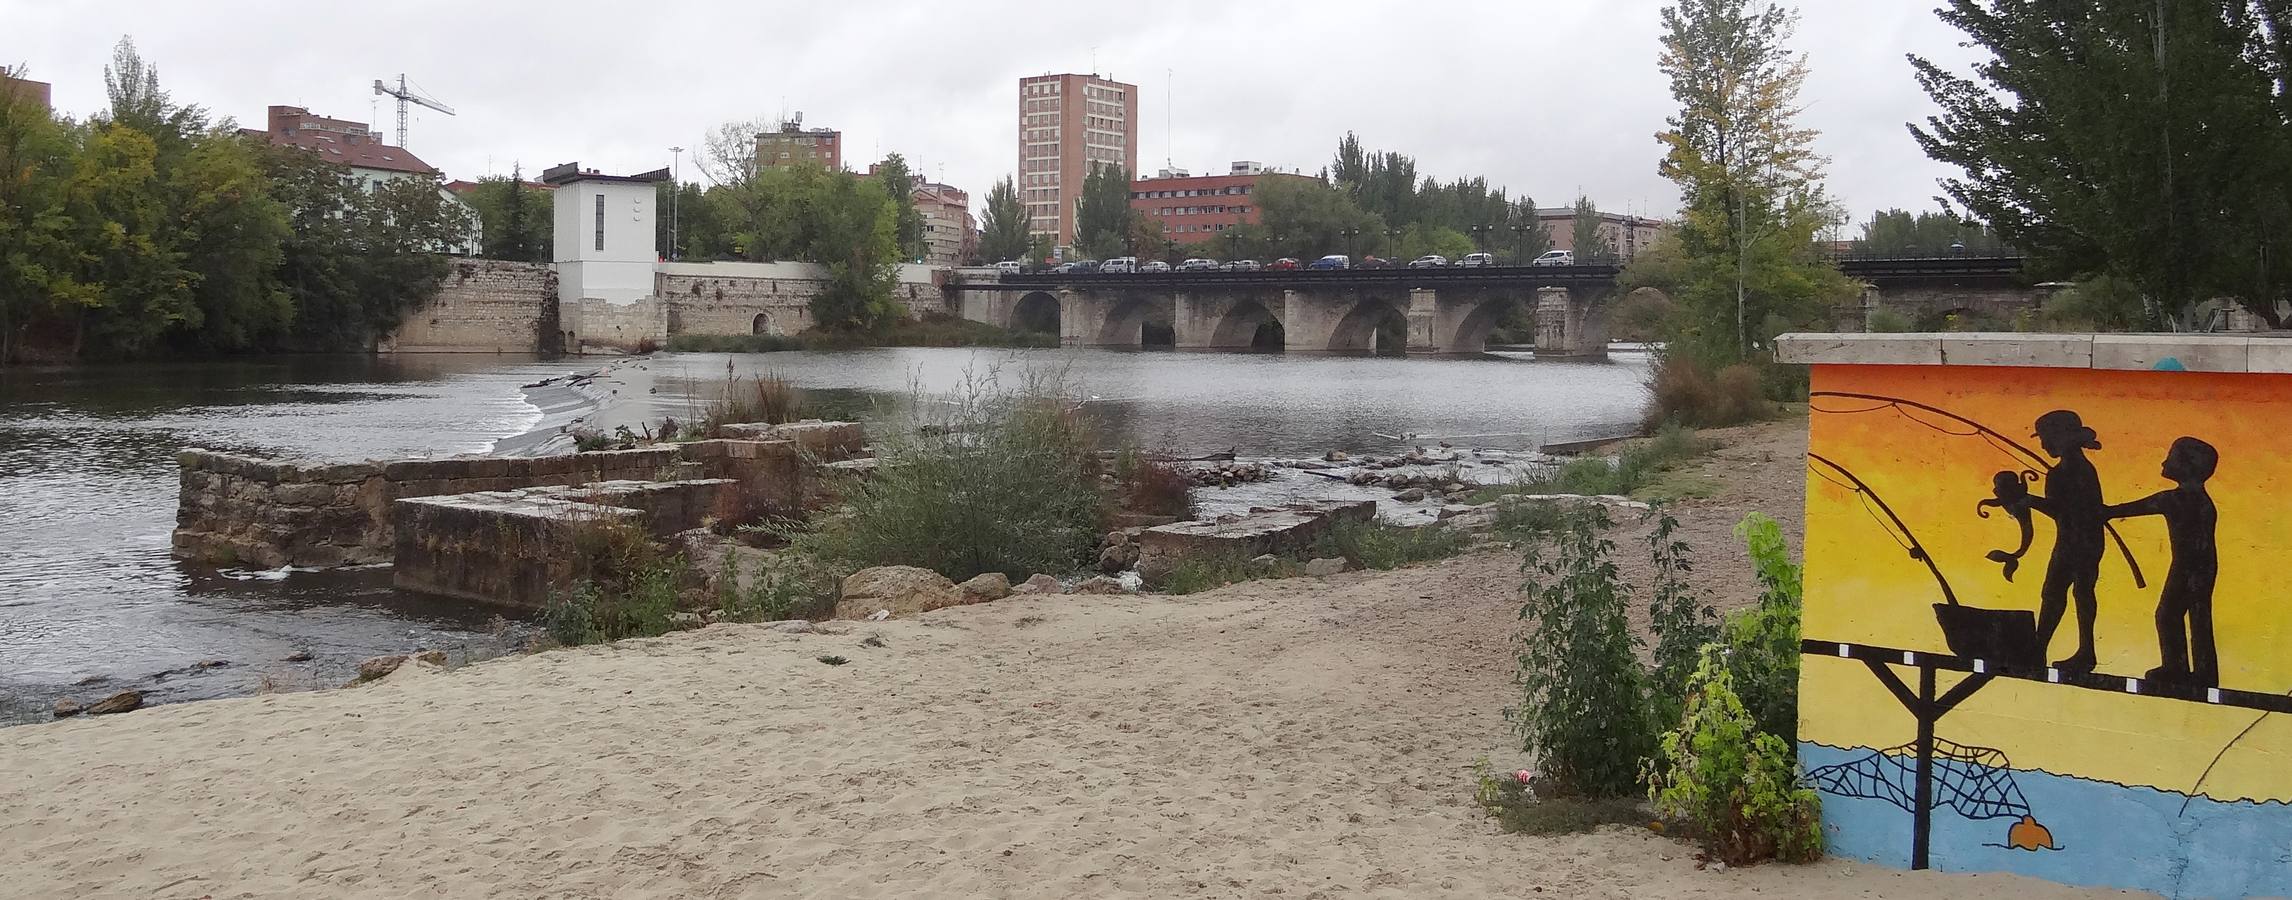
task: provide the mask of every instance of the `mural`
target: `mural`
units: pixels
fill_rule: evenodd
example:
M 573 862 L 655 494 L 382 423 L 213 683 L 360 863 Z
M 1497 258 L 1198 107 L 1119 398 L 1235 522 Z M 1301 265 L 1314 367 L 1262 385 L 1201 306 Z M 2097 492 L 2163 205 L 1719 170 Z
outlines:
M 2292 396 L 2285 376 L 2031 368 L 1817 365 L 1810 428 L 1801 748 L 1808 783 L 1822 793 L 1830 852 L 1913 868 L 2011 871 L 2068 883 L 2143 889 L 2177 897 L 2292 896 L 2292 589 L 2281 541 L 2292 539 Z

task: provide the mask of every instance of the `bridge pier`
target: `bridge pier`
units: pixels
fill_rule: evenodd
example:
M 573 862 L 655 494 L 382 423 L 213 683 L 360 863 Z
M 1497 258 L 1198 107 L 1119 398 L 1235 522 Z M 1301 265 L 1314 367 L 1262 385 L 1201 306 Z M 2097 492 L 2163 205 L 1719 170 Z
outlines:
M 1535 357 L 1540 360 L 1605 360 L 1607 356 L 1607 339 L 1603 292 L 1561 287 L 1546 287 L 1538 290 L 1535 311 L 1537 330 Z

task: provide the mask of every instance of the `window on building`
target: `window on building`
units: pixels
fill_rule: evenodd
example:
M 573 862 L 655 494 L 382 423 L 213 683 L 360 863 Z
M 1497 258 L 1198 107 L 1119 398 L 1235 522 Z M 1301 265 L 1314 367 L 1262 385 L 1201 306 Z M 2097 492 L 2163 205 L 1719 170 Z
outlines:
M 595 196 L 594 208 L 595 229 L 594 246 L 596 251 L 604 251 L 605 245 L 606 197 L 600 193 Z

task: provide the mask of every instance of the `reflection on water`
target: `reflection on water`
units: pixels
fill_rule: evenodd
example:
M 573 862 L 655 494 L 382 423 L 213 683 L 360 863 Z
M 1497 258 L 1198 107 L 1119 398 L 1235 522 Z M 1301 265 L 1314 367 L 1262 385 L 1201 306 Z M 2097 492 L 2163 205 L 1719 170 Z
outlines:
M 599 360 L 546 362 L 512 356 L 437 355 L 390 358 L 315 356 L 213 363 L 0 371 L 0 723 L 43 719 L 58 695 L 90 700 L 132 686 L 161 702 L 248 693 L 267 680 L 291 686 L 341 683 L 362 657 L 416 647 L 486 646 L 492 611 L 393 591 L 386 569 L 285 573 L 221 573 L 179 563 L 168 556 L 177 492 L 176 451 L 195 446 L 263 454 L 345 460 L 479 452 L 539 420 L 517 385 L 599 365 Z M 691 418 L 697 395 L 713 392 L 729 360 L 741 374 L 774 372 L 805 388 L 813 415 L 861 419 L 920 395 L 945 394 L 969 374 L 1012 382 L 1024 374 L 1062 373 L 1095 419 L 1119 440 L 1186 454 L 1232 449 L 1246 456 L 1317 456 L 1329 449 L 1377 452 L 1447 438 L 1462 447 L 1520 448 L 1629 431 L 1644 401 L 1645 358 L 1633 356 L 1611 364 L 1531 363 L 1520 357 L 1455 360 L 1324 358 L 1213 354 L 899 349 L 829 354 L 664 355 L 639 363 L 652 377 L 648 418 Z M 1258 487 L 1204 505 L 1215 510 L 1274 491 Z M 227 660 L 228 667 L 197 669 L 206 660 Z

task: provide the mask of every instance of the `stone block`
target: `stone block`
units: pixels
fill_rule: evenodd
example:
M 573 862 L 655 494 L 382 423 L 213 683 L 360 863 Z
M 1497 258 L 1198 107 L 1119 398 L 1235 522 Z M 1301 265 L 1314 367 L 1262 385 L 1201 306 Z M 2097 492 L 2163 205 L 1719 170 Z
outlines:
M 1288 555 L 1307 548 L 1332 526 L 1342 521 L 1365 522 L 1375 518 L 1375 501 L 1335 502 L 1305 504 L 1206 521 L 1183 522 L 1147 528 L 1136 538 L 1140 549 L 1137 569 L 1150 583 L 1161 579 L 1186 558 L 1207 555 L 1228 555 L 1245 559 L 1265 554 Z
M 2218 372 L 2246 373 L 2250 366 L 2250 338 L 2244 336 L 2192 334 L 2153 335 L 2094 334 L 2092 367 L 2098 369 Z
M 553 592 L 569 586 L 572 576 L 572 555 L 563 551 L 581 530 L 608 523 L 639 521 L 644 514 L 638 510 L 504 492 L 398 500 L 394 505 L 393 584 L 404 589 L 529 610 L 542 608 Z
M 806 420 L 798 422 L 774 425 L 758 423 L 724 425 L 723 432 L 734 437 L 755 440 L 791 440 L 806 453 L 821 459 L 838 460 L 858 455 L 864 450 L 866 441 L 864 428 L 857 423 Z
M 1935 334 L 1786 334 L 1776 338 L 1776 361 L 1794 364 L 1856 365 L 1938 365 L 1943 363 L 1942 344 L 1943 335 Z
M 1945 334 L 1941 339 L 1942 363 L 1947 365 L 2067 368 L 2088 368 L 2094 359 L 2092 335 L 2021 334 L 1998 333 Z
M 2248 371 L 2255 373 L 2292 374 L 2292 338 L 2268 336 L 2253 336 L 2248 343 Z

